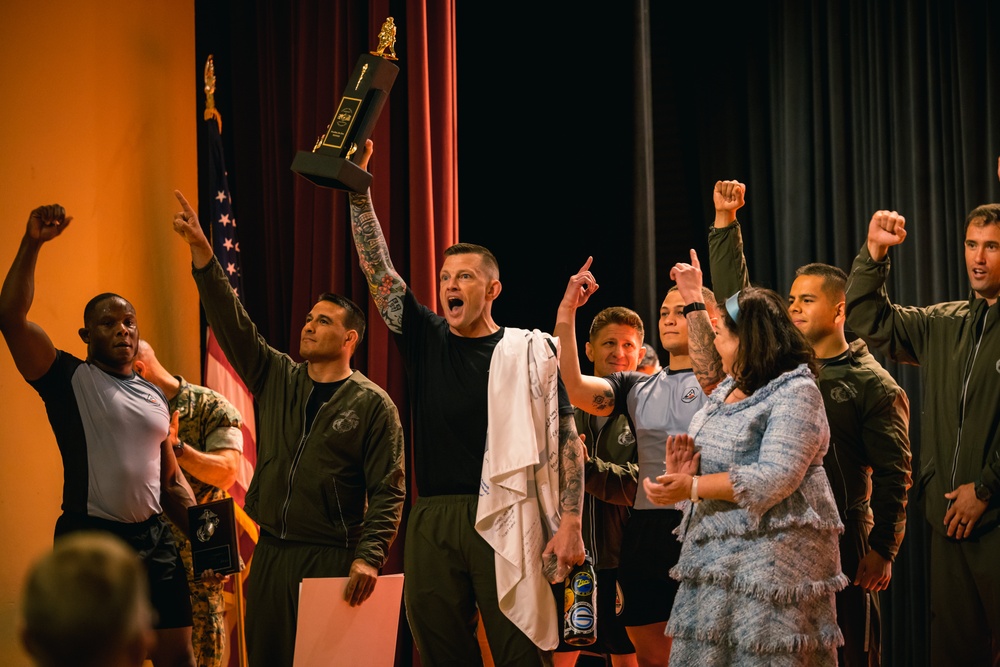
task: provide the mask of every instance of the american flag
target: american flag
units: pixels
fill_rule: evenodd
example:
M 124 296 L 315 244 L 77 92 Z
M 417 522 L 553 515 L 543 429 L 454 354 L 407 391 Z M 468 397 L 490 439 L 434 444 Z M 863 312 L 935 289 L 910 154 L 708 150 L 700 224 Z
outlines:
M 253 398 L 224 355 L 210 327 L 206 327 L 206 348 L 204 378 L 205 385 L 221 393 L 239 410 L 243 418 L 244 449 L 235 483 L 229 490 L 237 505 L 236 511 L 239 528 L 240 552 L 246 566 L 238 582 L 243 583 L 249 571 L 254 547 L 258 538 L 259 528 L 243 511 L 246 492 L 251 480 L 256 460 L 256 424 Z M 226 171 L 220 127 L 221 123 L 216 117 L 205 119 L 208 138 L 209 199 L 208 206 L 212 243 L 215 254 L 225 270 L 235 293 L 242 301 L 243 295 L 239 240 Z M 245 664 L 245 643 L 243 639 L 243 598 L 235 583 L 229 583 L 226 592 L 231 592 L 233 605 L 226 607 L 236 613 L 227 613 L 227 632 L 229 639 L 229 666 L 235 667 Z

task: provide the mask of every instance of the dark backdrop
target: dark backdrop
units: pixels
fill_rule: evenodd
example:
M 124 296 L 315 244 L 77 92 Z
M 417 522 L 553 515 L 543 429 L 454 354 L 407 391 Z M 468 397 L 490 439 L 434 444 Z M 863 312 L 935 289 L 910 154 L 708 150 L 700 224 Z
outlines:
M 493 310 L 498 324 L 552 330 L 559 301 L 568 280 L 591 254 L 594 258 L 593 271 L 601 286 L 594 306 L 632 303 L 631 257 L 633 225 L 632 182 L 634 83 L 632 42 L 633 12 L 608 7 L 600 12 L 584 12 L 554 3 L 505 2 L 502 13 L 494 3 L 459 3 L 457 9 L 460 240 L 488 246 L 498 257 L 504 289 Z
M 591 316 L 604 306 L 650 301 L 629 268 L 651 245 L 656 249 L 653 282 L 657 300 L 670 285 L 669 268 L 694 248 L 706 258 L 712 187 L 718 179 L 738 179 L 748 185 L 747 205 L 740 213 L 752 281 L 786 293 L 798 265 L 818 260 L 848 269 L 863 241 L 873 211 L 893 208 L 907 217 L 908 241 L 891 251 L 890 295 L 900 303 L 920 305 L 966 297 L 968 288 L 961 246 L 965 214 L 976 205 L 1000 199 L 996 171 L 1000 134 L 996 119 L 1000 97 L 1000 5 L 986 1 L 780 2 L 675 4 L 637 0 L 587 12 L 526 2 L 505 3 L 504 17 L 494 16 L 495 4 L 465 3 L 458 8 L 461 237 L 491 246 L 500 258 L 505 290 L 496 307 L 499 323 L 549 327 L 567 279 L 590 253 L 601 290 L 577 318 L 581 345 Z M 918 507 L 910 503 L 907 532 L 889 591 L 883 595 L 884 665 L 927 665 L 927 525 Z M 652 146 L 652 230 L 635 232 L 634 223 L 642 217 L 634 191 L 642 186 L 631 131 Z M 920 389 L 918 369 L 886 364 L 911 396 L 914 465 L 920 449 Z M 634 101 L 648 98 L 649 126 L 638 123 Z M 647 29 L 649 49 L 633 53 L 635 38 Z M 657 340 L 650 310 L 639 309 L 651 332 L 646 340 Z M 646 82 L 632 75 L 646 67 L 650 73 Z
M 491 247 L 499 258 L 504 291 L 494 309 L 499 324 L 550 330 L 567 279 L 590 254 L 602 289 L 579 316 L 581 327 L 604 305 L 634 304 L 655 336 L 654 310 L 669 285 L 669 268 L 695 248 L 705 257 L 713 183 L 735 177 L 748 185 L 747 207 L 740 212 L 752 281 L 785 292 L 797 266 L 815 260 L 849 268 L 875 209 L 892 208 L 907 216 L 909 237 L 893 252 L 889 291 L 897 302 L 919 305 L 965 297 L 967 288 L 961 249 L 962 221 L 972 206 L 999 199 L 995 168 L 1000 145 L 997 123 L 1000 7 L 986 0 L 811 2 L 800 0 L 683 4 L 639 0 L 595 5 L 517 1 L 486 3 L 456 2 L 459 238 Z M 196 3 L 200 71 L 206 49 L 215 52 L 222 86 L 232 86 L 235 102 L 219 91 L 234 200 L 242 210 L 246 305 L 267 339 L 288 350 L 291 292 L 288 267 L 276 260 L 282 225 L 281 202 L 269 201 L 264 173 L 281 173 L 292 155 L 269 156 L 259 151 L 261 117 L 287 117 L 285 106 L 304 102 L 294 82 L 279 90 L 262 90 L 255 64 L 261 49 L 279 58 L 293 50 L 287 26 L 261 2 Z M 908 531 L 885 602 L 885 665 L 926 665 L 926 523 L 911 504 Z M 919 451 L 920 386 L 917 370 L 886 364 L 911 396 L 914 461 Z M 401 44 L 409 23 L 399 20 Z

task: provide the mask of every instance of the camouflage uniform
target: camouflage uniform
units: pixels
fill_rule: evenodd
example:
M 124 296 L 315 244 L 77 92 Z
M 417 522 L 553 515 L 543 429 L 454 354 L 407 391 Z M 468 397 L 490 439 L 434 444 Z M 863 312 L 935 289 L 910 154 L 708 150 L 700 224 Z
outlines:
M 222 449 L 242 449 L 242 439 L 235 442 L 231 437 L 209 443 L 210 436 L 216 429 L 241 428 L 242 417 L 236 408 L 220 394 L 207 388 L 187 383 L 183 378 L 179 378 L 181 383 L 178 393 L 169 403 L 170 410 L 179 410 L 179 439 L 194 448 L 208 453 Z M 225 646 L 225 636 L 223 584 L 194 579 L 190 541 L 172 522 L 171 527 L 188 575 L 193 615 L 193 633 L 192 640 L 197 667 L 221 667 Z M 226 491 L 205 483 L 190 474 L 185 473 L 199 504 L 228 497 Z

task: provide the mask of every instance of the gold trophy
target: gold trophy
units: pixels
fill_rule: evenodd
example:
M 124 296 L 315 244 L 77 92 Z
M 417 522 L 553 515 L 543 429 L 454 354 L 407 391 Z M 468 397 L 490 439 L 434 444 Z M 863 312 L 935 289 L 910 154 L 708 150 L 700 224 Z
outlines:
M 351 161 L 351 157 L 363 148 L 386 101 L 399 69 L 391 60 L 397 60 L 394 48 L 396 37 L 396 26 L 392 17 L 388 17 L 381 27 L 377 49 L 360 56 L 336 112 L 325 133 L 319 137 L 311 151 L 298 151 L 291 169 L 318 186 L 364 193 L 369 186 L 373 176 Z

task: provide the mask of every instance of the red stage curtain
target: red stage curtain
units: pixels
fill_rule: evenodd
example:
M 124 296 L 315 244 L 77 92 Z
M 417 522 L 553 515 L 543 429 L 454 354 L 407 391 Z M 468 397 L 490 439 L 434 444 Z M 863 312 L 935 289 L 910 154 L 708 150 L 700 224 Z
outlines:
M 293 0 L 289 3 L 231 1 L 227 3 L 197 3 L 197 61 L 214 53 L 218 80 L 216 102 L 227 123 L 225 147 L 241 236 L 246 306 L 269 344 L 297 358 L 299 334 L 304 319 L 319 294 L 329 290 L 348 296 L 368 311 L 369 329 L 353 365 L 390 393 L 409 432 L 409 412 L 404 369 L 389 332 L 372 305 L 351 239 L 347 193 L 319 188 L 289 170 L 297 150 L 309 150 L 331 120 L 359 55 L 377 46 L 377 36 L 385 18 L 392 15 L 398 27 L 396 49 L 400 71 L 372 134 L 376 152 L 369 167 L 374 175 L 372 193 L 395 266 L 423 303 L 437 308 L 437 271 L 445 248 L 458 241 L 454 0 L 426 3 L 422 0 L 341 0 Z M 401 572 L 404 535 L 402 526 L 384 573 Z M 401 664 L 409 664 L 408 640 L 400 641 Z M 412 502 L 416 492 L 411 483 L 407 502 Z M 412 477 L 411 456 L 406 463 Z

